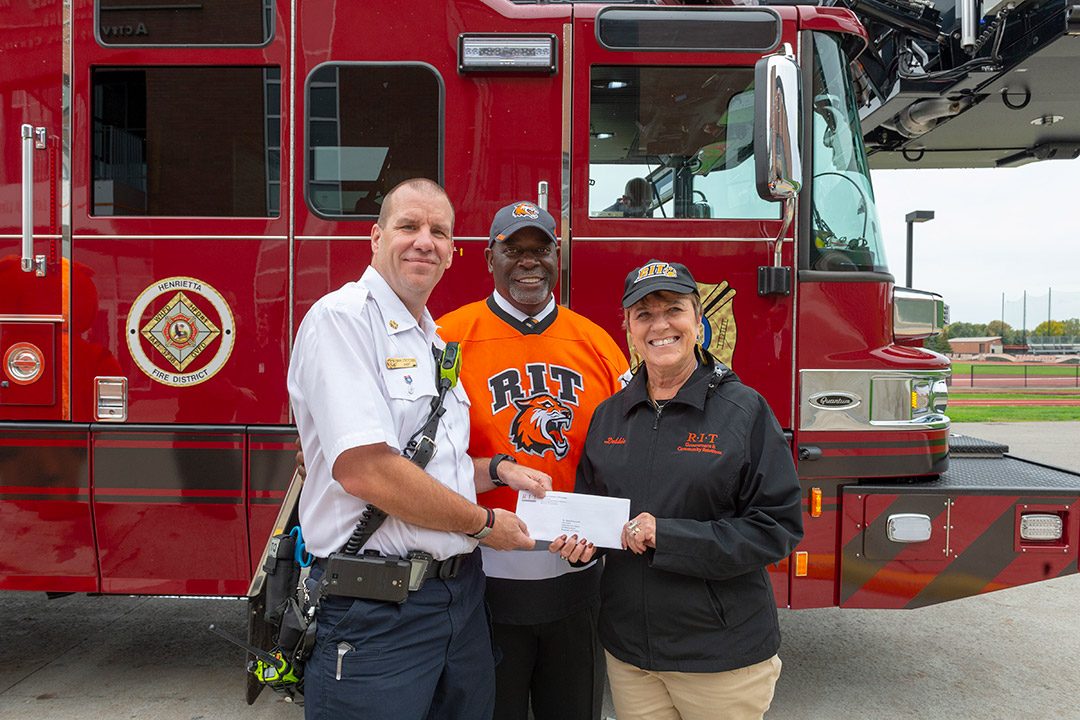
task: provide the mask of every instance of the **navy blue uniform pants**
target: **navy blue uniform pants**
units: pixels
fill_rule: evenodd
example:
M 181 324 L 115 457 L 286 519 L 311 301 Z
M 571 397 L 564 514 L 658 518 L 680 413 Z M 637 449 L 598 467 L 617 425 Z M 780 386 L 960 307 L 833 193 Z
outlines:
M 305 669 L 305 720 L 343 720 L 354 718 L 365 720 L 457 720 L 490 718 L 494 703 L 494 658 L 484 602 L 484 579 L 478 550 L 464 562 L 457 577 L 446 580 L 430 579 L 403 604 L 324 595 L 317 616 L 318 626 L 315 650 Z

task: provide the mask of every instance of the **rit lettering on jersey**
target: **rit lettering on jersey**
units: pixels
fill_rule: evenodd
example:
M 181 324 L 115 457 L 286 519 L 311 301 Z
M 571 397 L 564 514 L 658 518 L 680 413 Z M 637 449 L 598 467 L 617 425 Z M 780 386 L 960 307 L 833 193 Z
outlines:
M 490 377 L 487 382 L 491 396 L 491 411 L 493 416 L 503 411 L 517 411 L 510 424 L 508 436 L 516 451 L 539 456 L 551 451 L 558 461 L 567 456 L 570 446 L 565 434 L 572 426 L 575 407 L 579 406 L 579 395 L 584 389 L 583 375 L 566 367 L 538 363 L 525 365 L 525 378 L 517 368 L 509 368 Z

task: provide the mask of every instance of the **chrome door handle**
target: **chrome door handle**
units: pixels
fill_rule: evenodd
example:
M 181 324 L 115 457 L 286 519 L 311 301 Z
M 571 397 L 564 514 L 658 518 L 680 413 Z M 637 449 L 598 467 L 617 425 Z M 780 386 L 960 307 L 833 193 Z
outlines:
M 45 276 L 45 255 L 34 256 L 33 251 L 33 155 L 35 148 L 42 149 L 46 147 L 46 128 L 23 124 L 21 128 L 22 156 L 22 246 L 21 269 L 25 272 L 35 272 L 38 277 Z
M 547 181 L 540 181 L 538 184 L 538 195 L 537 206 L 545 211 L 547 210 L 549 190 L 549 185 Z

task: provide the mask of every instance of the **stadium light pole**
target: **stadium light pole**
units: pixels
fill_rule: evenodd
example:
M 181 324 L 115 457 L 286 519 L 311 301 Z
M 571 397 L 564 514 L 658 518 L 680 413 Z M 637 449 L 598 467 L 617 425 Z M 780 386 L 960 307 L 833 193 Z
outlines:
M 906 286 L 910 288 L 913 282 L 912 277 L 913 253 L 913 227 L 914 223 L 923 223 L 934 219 L 935 215 L 934 211 L 926 210 L 917 210 L 911 212 L 906 215 L 907 230 L 907 240 L 906 253 L 907 257 L 906 278 Z

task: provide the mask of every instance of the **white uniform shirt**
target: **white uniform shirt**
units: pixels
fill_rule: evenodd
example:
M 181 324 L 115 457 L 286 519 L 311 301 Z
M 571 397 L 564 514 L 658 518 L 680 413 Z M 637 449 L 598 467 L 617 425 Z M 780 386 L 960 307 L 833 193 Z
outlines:
M 377 270 L 369 267 L 360 279 L 320 298 L 306 315 L 298 331 L 288 373 L 288 389 L 305 456 L 307 476 L 299 503 L 299 516 L 308 552 L 320 558 L 340 550 L 351 534 L 367 502 L 350 494 L 330 475 L 335 462 L 344 450 L 383 442 L 398 453 L 427 418 L 436 389 L 432 346 L 445 347 L 426 308 L 419 325 Z M 469 441 L 469 401 L 460 383 L 445 394 L 445 409 L 435 438 L 438 449 L 425 470 L 440 483 L 475 503 L 474 469 L 467 452 Z M 390 516 L 363 548 L 403 556 L 410 550 L 424 550 L 440 560 L 475 549 L 476 541 L 463 534 L 420 528 Z

